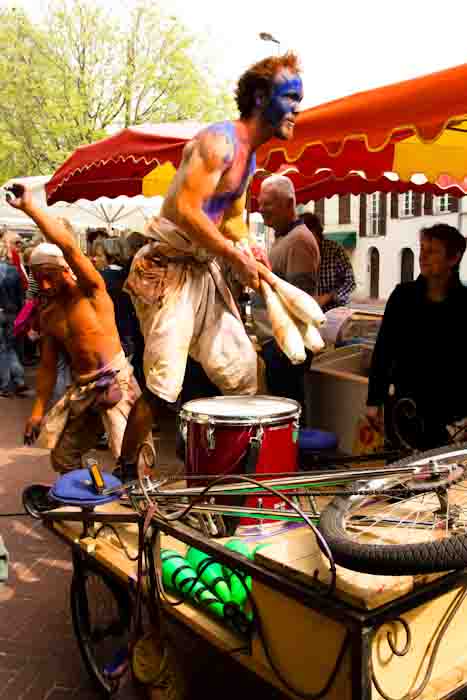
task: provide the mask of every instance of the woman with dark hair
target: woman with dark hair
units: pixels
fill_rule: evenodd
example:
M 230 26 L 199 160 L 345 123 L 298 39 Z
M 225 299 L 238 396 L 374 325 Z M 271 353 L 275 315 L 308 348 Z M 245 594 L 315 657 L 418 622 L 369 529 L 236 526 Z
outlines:
M 459 278 L 459 266 L 466 248 L 466 240 L 457 229 L 446 224 L 436 224 L 431 227 L 422 229 L 420 236 L 420 275 L 415 281 L 398 284 L 388 299 L 373 354 L 369 380 L 367 407 L 367 419 L 380 431 L 385 425 L 389 433 L 393 432 L 395 422 L 396 434 L 404 434 L 403 439 L 413 447 L 427 449 L 447 444 L 450 434 L 449 425 L 467 417 L 467 373 L 465 369 L 465 356 L 463 320 L 467 309 L 467 288 L 462 285 Z M 384 421 L 383 407 L 390 410 Z

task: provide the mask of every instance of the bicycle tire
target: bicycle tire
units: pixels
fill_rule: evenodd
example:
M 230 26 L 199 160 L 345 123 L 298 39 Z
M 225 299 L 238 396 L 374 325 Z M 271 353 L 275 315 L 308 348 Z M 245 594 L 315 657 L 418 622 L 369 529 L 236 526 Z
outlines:
M 410 544 L 370 544 L 353 541 L 346 527 L 346 516 L 362 507 L 362 503 L 358 498 L 365 498 L 362 490 L 362 496 L 337 496 L 323 511 L 320 519 L 319 528 L 334 556 L 336 563 L 346 568 L 365 573 L 380 575 L 413 575 L 440 572 L 465 568 L 467 564 L 467 534 L 456 534 L 441 540 L 421 542 Z M 457 446 L 439 448 L 400 460 L 390 466 L 416 466 L 437 457 L 453 459 L 458 455 L 467 460 L 467 443 Z M 414 488 L 413 496 L 425 498 L 426 492 L 422 490 L 422 497 Z M 436 494 L 436 481 L 431 491 Z
M 125 649 L 128 641 L 132 605 L 129 593 L 111 577 L 106 575 L 88 563 L 83 570 L 73 573 L 70 590 L 70 599 L 73 627 L 82 659 L 86 669 L 94 685 L 104 696 L 108 697 L 115 692 L 118 682 L 108 677 L 105 673 L 105 668 L 113 659 L 112 654 L 108 654 L 108 658 L 101 659 L 96 648 L 96 643 L 97 634 L 90 619 L 90 597 L 92 593 L 90 581 L 94 580 L 98 582 L 101 589 L 118 611 L 118 618 L 110 623 L 111 636 L 115 637 L 116 645 L 112 644 L 112 648 Z

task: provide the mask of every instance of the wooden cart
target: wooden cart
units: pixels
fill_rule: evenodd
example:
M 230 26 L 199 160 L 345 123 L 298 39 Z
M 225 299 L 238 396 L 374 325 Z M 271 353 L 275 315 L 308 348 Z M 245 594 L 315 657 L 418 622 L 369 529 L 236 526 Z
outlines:
M 323 582 L 328 574 L 326 562 L 319 552 L 310 530 L 301 526 L 285 526 L 273 535 L 267 526 L 253 539 L 271 544 L 257 552 L 254 563 L 223 547 L 223 540 L 208 539 L 198 532 L 179 523 L 168 523 L 156 518 L 152 524 L 162 532 L 163 546 L 183 552 L 189 544 L 205 551 L 226 565 L 236 566 L 253 577 L 252 593 L 260 616 L 264 639 L 255 633 L 247 650 L 244 639 L 199 609 L 187 603 L 174 607 L 166 606 L 167 613 L 193 633 L 202 637 L 223 653 L 244 648 L 236 657 L 239 663 L 290 697 L 314 696 L 332 700 L 374 700 L 418 697 L 422 700 L 455 699 L 467 698 L 467 600 L 463 594 L 467 586 L 466 571 L 426 577 L 386 577 L 361 574 L 338 567 L 335 593 L 330 594 L 322 585 L 316 585 L 316 576 Z M 141 517 L 119 504 L 113 503 L 98 508 L 87 516 L 91 521 L 110 522 L 119 534 L 105 530 L 105 535 L 94 538 L 86 525 L 83 533 L 83 514 L 75 508 L 63 508 L 50 512 L 44 521 L 51 530 L 72 546 L 75 577 L 90 567 L 103 573 L 123 588 L 135 589 L 136 565 L 126 554 L 136 555 Z

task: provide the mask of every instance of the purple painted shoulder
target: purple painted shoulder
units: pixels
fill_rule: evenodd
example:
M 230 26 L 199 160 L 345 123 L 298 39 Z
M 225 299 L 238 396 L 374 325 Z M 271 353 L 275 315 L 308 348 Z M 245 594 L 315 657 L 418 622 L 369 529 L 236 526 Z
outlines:
M 210 134 L 208 133 L 223 135 L 228 143 L 233 146 L 233 154 L 224 158 L 226 166 L 230 165 L 234 160 L 237 148 L 237 141 L 234 123 L 226 120 L 222 122 L 214 123 L 202 130 L 199 134 L 199 136 L 205 134 Z

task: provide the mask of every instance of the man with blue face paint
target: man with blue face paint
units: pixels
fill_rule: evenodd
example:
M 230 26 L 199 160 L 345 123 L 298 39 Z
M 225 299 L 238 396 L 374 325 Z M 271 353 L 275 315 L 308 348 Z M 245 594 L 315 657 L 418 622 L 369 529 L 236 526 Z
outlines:
M 137 449 L 150 433 L 153 421 L 162 403 L 174 403 L 180 394 L 188 356 L 199 362 L 210 380 L 225 394 L 255 394 L 257 387 L 257 355 L 243 326 L 233 297 L 224 277 L 225 268 L 230 268 L 243 285 L 256 289 L 259 285 L 258 270 L 253 256 L 234 243 L 249 237 L 244 218 L 247 186 L 256 168 L 255 151 L 272 137 L 290 140 L 303 93 L 297 57 L 289 52 L 283 56 L 267 58 L 248 69 L 239 80 L 235 95 L 241 118 L 235 121 L 216 123 L 202 130 L 185 148 L 180 166 L 171 184 L 159 217 L 148 223 L 146 235 L 154 240 L 139 252 L 133 263 L 126 287 L 132 298 L 145 339 L 144 365 L 147 390 L 130 415 L 122 451 L 122 473 L 134 473 Z
M 283 69 L 277 76 L 273 84 L 273 90 L 264 112 L 265 119 L 274 127 L 275 131 L 274 135 L 278 138 L 287 139 L 292 137 L 295 119 L 299 104 L 303 96 L 303 88 L 300 76 L 287 69 Z

